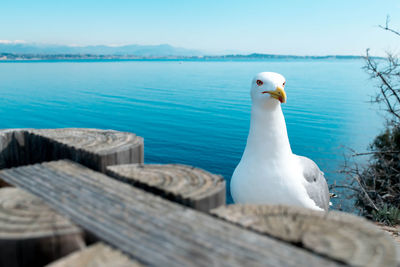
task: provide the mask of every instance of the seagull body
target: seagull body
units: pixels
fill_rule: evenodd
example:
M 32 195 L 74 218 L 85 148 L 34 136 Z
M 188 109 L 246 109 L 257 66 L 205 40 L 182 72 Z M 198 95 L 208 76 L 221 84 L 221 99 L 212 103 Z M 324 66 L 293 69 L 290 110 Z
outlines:
M 286 125 L 280 104 L 286 102 L 286 94 L 284 90 L 285 80 L 282 75 L 270 72 L 264 72 L 257 75 L 253 80 L 251 89 L 252 103 L 250 128 L 246 146 L 241 160 L 234 172 L 231 181 L 231 193 L 235 203 L 278 204 L 284 204 L 309 208 L 316 210 L 328 210 L 329 204 L 329 191 L 323 174 L 312 160 L 292 153 L 287 133 Z

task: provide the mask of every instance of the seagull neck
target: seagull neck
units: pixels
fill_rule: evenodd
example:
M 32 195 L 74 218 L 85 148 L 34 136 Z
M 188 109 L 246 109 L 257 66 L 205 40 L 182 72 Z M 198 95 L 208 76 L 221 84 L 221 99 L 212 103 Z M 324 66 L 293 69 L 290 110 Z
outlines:
M 249 133 L 245 152 L 253 154 L 260 158 L 264 158 L 267 157 L 268 159 L 275 158 L 286 157 L 292 154 L 287 132 L 285 120 L 279 103 L 272 106 L 264 106 L 260 107 L 253 105 L 251 112 L 251 120 Z

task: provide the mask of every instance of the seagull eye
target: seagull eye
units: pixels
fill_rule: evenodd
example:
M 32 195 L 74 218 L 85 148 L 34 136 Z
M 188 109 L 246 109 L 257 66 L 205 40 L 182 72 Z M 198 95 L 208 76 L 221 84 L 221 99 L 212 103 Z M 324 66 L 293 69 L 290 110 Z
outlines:
M 257 80 L 256 82 L 258 86 L 264 85 L 263 84 L 263 82 L 261 80 Z
M 284 81 L 283 86 L 285 86 L 286 81 L 285 83 Z

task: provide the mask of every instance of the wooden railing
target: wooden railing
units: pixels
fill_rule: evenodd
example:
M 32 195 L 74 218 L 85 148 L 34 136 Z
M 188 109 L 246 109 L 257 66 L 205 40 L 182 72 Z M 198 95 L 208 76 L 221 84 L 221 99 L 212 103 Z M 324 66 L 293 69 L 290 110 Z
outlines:
M 49 130 L 19 129 L 0 131 L 0 178 L 3 186 L 0 190 L 0 266 L 89 266 L 171 266 L 338 266 L 343 265 L 366 266 L 396 266 L 396 249 L 392 239 L 369 222 L 356 216 L 339 212 L 322 213 L 294 207 L 259 205 L 225 205 L 225 182 L 221 177 L 191 166 L 177 165 L 143 165 L 143 139 L 133 134 L 107 130 L 83 129 L 55 129 Z

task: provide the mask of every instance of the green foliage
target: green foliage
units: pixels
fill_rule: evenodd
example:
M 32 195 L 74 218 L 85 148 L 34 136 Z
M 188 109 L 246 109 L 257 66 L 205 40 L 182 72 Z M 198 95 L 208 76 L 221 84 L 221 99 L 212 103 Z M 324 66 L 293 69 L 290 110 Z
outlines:
M 398 125 L 395 125 L 395 126 L 387 128 L 384 133 L 381 134 L 376 137 L 372 145 L 371 146 L 371 150 L 378 151 L 391 151 L 389 150 L 398 151 L 400 150 L 400 130 Z M 380 158 L 375 156 L 376 158 L 378 159 Z M 398 154 L 397 157 L 398 159 Z
M 372 219 L 375 221 L 383 223 L 389 225 L 393 225 L 400 224 L 400 209 L 393 206 L 389 207 L 385 204 L 382 208 L 377 211 L 373 210 L 372 213 Z
M 368 164 L 361 170 L 356 173 L 358 183 L 364 189 L 356 192 L 356 205 L 365 217 L 388 224 L 399 224 L 400 191 L 400 126 L 392 125 L 385 130 L 385 132 L 376 137 L 370 148 L 374 152 L 372 157 Z

